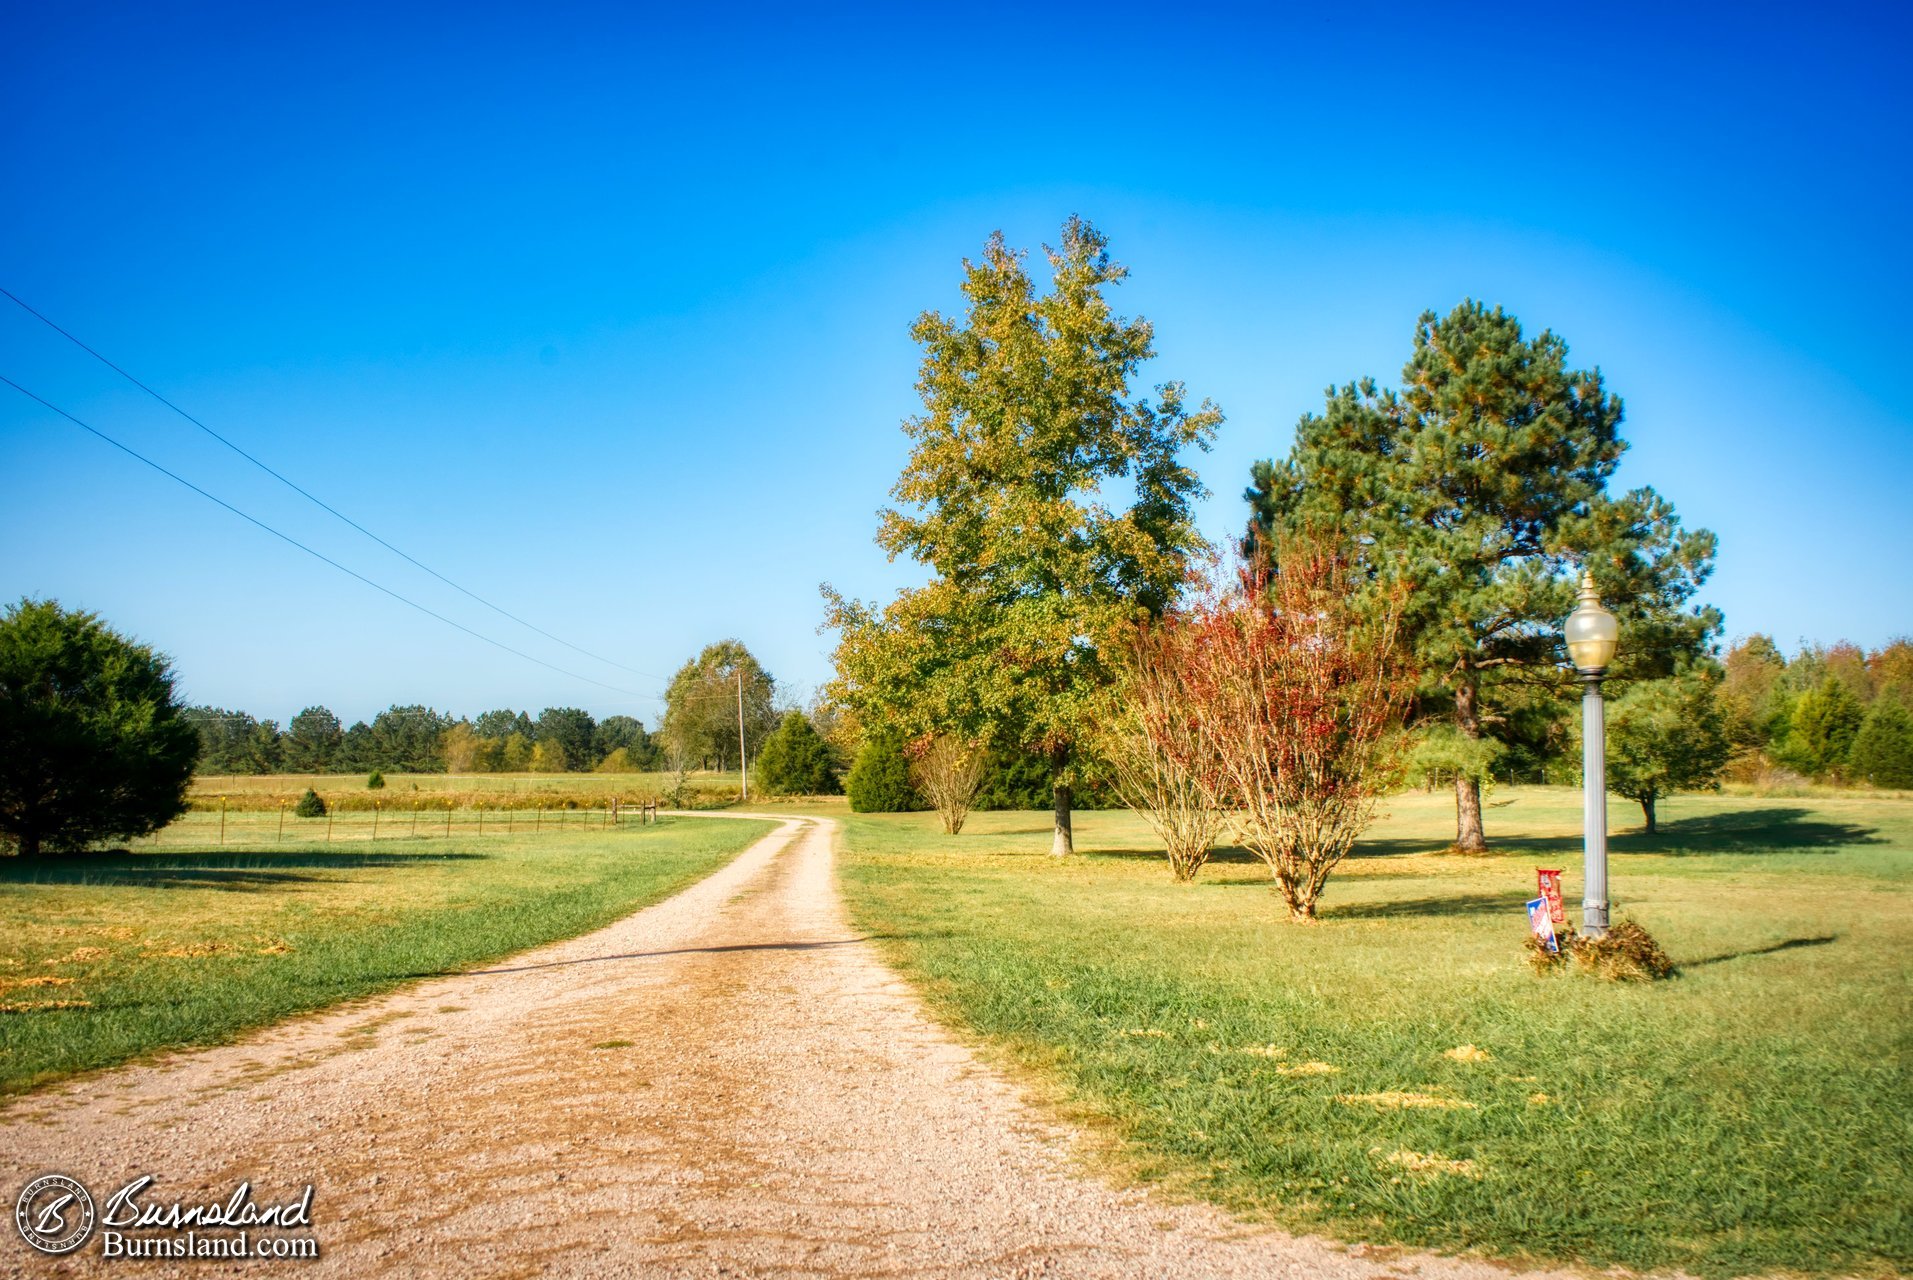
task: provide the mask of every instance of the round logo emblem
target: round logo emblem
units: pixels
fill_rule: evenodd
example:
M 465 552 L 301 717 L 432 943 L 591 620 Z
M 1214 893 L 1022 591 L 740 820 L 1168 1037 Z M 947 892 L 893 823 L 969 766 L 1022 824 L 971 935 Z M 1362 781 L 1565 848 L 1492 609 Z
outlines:
M 28 1245 L 46 1254 L 59 1255 L 70 1253 L 85 1243 L 96 1225 L 95 1205 L 85 1187 L 75 1179 L 59 1174 L 49 1174 L 33 1180 L 21 1192 L 16 1205 L 16 1225 Z

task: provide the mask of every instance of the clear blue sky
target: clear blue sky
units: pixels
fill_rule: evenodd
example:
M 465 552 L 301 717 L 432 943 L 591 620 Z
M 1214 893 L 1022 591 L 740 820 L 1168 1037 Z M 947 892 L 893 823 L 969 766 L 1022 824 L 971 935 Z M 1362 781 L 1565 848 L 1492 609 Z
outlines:
M 91 609 L 174 655 L 189 697 L 281 719 L 316 701 L 354 719 L 403 700 L 457 710 L 570 705 L 653 718 L 663 678 L 705 642 L 734 634 L 800 690 L 828 678 L 818 583 L 873 597 L 912 579 L 870 540 L 905 450 L 897 423 L 914 409 L 913 315 L 956 306 L 959 264 L 994 227 L 1034 249 L 1073 211 L 1093 219 L 1134 274 L 1117 301 L 1158 326 L 1153 380 L 1178 377 L 1229 414 L 1205 476 L 1204 531 L 1234 536 L 1250 462 L 1282 451 L 1330 381 L 1399 375 L 1417 313 L 1476 296 L 1559 333 L 1627 400 L 1625 484 L 1652 483 L 1722 542 L 1709 593 L 1730 631 L 1874 644 L 1913 630 L 1913 416 L 1905 398 L 1913 176 L 1905 9 L 1831 6 L 1309 6 L 1306 17 L 1196 6 L 893 6 L 808 12 L 711 6 L 653 17 L 628 6 L 375 6 L 11 6 L 0 42 L 0 282 L 198 416 L 428 564 L 542 626 L 650 676 L 598 665 L 486 612 L 280 489 L 0 298 L 0 371 L 287 532 L 470 627 L 633 693 L 613 693 L 496 652 L 306 558 L 0 387 L 0 596 L 45 595 Z

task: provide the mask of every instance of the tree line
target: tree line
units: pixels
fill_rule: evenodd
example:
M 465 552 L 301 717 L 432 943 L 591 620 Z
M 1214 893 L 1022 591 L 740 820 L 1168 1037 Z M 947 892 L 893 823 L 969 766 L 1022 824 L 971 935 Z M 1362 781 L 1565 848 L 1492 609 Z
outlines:
M 1780 769 L 1819 781 L 1868 784 L 1887 788 L 1913 788 L 1913 640 L 1900 637 L 1871 652 L 1849 642 L 1803 645 L 1791 659 L 1784 656 L 1771 637 L 1755 634 L 1733 644 L 1725 658 L 1717 694 L 1725 733 L 1736 756 L 1731 769 L 1746 781 L 1763 782 Z
M 641 721 L 628 715 L 611 715 L 600 721 L 587 711 L 571 707 L 546 708 L 535 717 L 524 711 L 498 708 L 467 719 L 421 705 L 396 706 L 345 727 L 335 713 L 323 706 L 307 707 L 282 728 L 273 720 L 216 707 L 189 706 L 182 716 L 199 734 L 199 774 L 342 773 L 422 773 L 640 771 L 656 767 L 663 750 Z

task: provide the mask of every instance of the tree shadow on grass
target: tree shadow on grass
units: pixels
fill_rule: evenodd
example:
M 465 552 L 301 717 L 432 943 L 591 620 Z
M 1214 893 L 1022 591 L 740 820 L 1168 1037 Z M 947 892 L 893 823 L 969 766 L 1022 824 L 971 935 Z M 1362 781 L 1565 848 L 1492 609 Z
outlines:
M 1322 920 L 1380 920 L 1410 918 L 1434 918 L 1502 914 L 1514 915 L 1522 912 L 1525 899 L 1518 893 L 1505 894 L 1472 893 L 1393 900 L 1324 905 L 1318 910 Z
M 1610 838 L 1610 847 L 1618 852 L 1649 853 L 1675 857 L 1774 852 L 1835 852 L 1842 848 L 1886 843 L 1875 828 L 1816 817 L 1809 810 L 1798 807 L 1777 806 L 1754 809 L 1743 809 L 1664 822 L 1653 836 L 1639 830 Z
M 220 853 L 156 854 L 110 853 L 0 859 L 0 885 L 64 885 L 146 889 L 201 888 L 254 891 L 323 879 L 314 872 L 417 865 L 436 862 L 482 860 L 488 855 L 448 852 L 407 854 L 356 852 L 324 853 L 307 850 L 292 852 L 234 850 Z
M 1795 852 L 1833 853 L 1849 847 L 1886 843 L 1875 828 L 1817 817 L 1805 808 L 1779 806 L 1739 810 L 1662 822 L 1654 835 L 1641 830 L 1612 830 L 1620 807 L 1611 801 L 1609 845 L 1610 852 L 1678 857 Z M 1497 857 L 1577 856 L 1584 848 L 1582 834 L 1546 836 L 1495 833 L 1491 828 L 1489 850 L 1483 855 L 1456 855 L 1458 861 L 1491 860 Z M 1370 838 L 1359 841 L 1348 856 L 1364 859 L 1440 854 L 1453 847 L 1440 839 Z
M 1166 854 L 1160 849 L 1112 848 L 1079 848 L 1078 855 L 1090 858 L 1105 858 L 1114 860 L 1149 861 L 1166 864 Z M 1209 864 L 1243 865 L 1256 866 L 1262 865 L 1260 859 L 1249 850 L 1236 846 L 1223 846 L 1212 849 L 1207 860 Z

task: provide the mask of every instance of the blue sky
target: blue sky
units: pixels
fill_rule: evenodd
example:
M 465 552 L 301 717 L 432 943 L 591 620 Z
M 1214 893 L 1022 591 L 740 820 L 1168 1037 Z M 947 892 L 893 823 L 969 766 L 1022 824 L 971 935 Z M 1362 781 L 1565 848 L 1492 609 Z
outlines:
M 734 634 L 800 692 L 828 678 L 818 583 L 873 597 L 914 578 L 870 540 L 902 458 L 917 357 L 906 327 L 920 309 L 956 307 L 959 264 L 995 228 L 1034 250 L 1074 211 L 1095 220 L 1133 273 L 1116 302 L 1155 321 L 1160 355 L 1146 379 L 1180 378 L 1229 414 L 1204 475 L 1204 531 L 1233 537 L 1251 461 L 1282 452 L 1329 382 L 1398 376 L 1418 312 L 1478 296 L 1559 334 L 1627 400 L 1625 484 L 1653 484 L 1722 542 L 1709 597 L 1737 633 L 1877 644 L 1913 630 L 1913 522 L 1905 509 L 1913 417 L 1897 384 L 1908 342 L 1913 173 L 1904 11 L 1878 8 L 1312 6 L 1306 14 L 1193 6 L 644 11 L 627 6 L 42 7 L 11 9 L 0 46 L 0 282 L 206 422 L 451 579 L 632 671 L 591 661 L 488 612 L 303 503 L 0 298 L 0 372 L 352 568 L 501 641 L 620 690 L 568 677 L 489 648 L 304 557 L 0 386 L 0 598 L 47 595 L 91 610 L 173 654 L 189 697 L 280 719 L 320 702 L 353 719 L 410 700 L 458 711 L 568 704 L 653 718 L 664 677 L 705 642 Z

